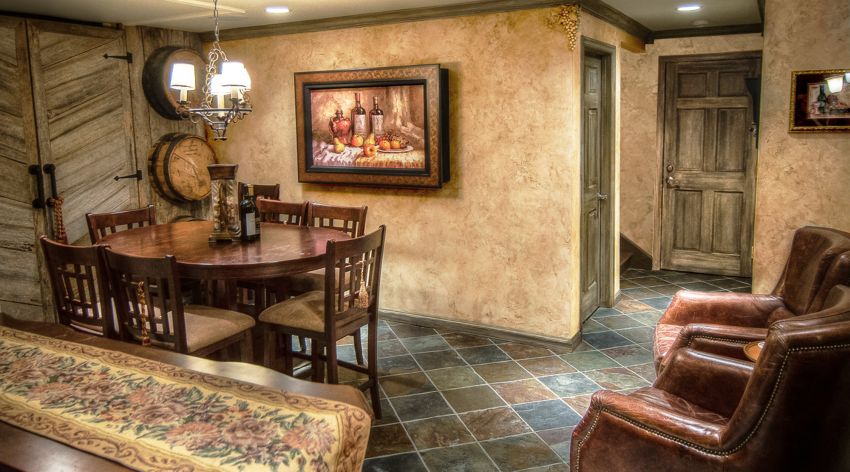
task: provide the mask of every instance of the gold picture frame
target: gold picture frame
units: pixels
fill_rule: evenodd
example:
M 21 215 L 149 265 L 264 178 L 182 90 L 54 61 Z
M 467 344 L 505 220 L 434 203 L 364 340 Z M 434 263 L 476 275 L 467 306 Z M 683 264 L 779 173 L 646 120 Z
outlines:
M 826 70 L 809 70 L 792 72 L 789 119 L 789 132 L 850 132 L 850 82 L 850 69 L 830 69 Z M 836 92 L 828 83 L 828 79 L 839 80 L 840 76 L 842 88 Z

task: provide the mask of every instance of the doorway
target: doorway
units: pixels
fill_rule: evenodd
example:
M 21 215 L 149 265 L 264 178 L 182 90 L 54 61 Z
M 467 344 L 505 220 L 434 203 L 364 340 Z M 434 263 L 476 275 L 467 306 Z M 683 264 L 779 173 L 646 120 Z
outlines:
M 613 305 L 613 250 L 614 246 L 613 227 L 613 172 L 614 130 L 613 116 L 615 47 L 582 37 L 581 91 L 581 211 L 580 314 L 583 323 L 600 305 L 609 306 Z
M 662 136 L 662 156 L 660 213 L 661 269 L 749 277 L 752 271 L 752 246 L 754 213 L 756 142 L 756 125 L 753 118 L 753 103 L 745 81 L 760 76 L 761 52 L 690 56 L 661 57 L 659 71 L 659 132 Z

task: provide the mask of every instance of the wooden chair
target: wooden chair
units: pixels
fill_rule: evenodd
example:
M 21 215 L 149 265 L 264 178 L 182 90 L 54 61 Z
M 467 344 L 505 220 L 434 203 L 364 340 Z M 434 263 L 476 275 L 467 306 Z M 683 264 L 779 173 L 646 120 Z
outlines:
M 118 315 L 118 333 L 123 340 L 142 343 L 202 357 L 239 344 L 242 361 L 249 362 L 254 358 L 251 330 L 255 323 L 252 317 L 237 312 L 200 305 L 183 305 L 182 297 L 168 295 L 181 293 L 180 280 L 177 274 L 177 261 L 173 255 L 162 258 L 139 258 L 116 253 L 106 247 L 105 257 L 115 298 Z
M 279 200 L 274 199 L 260 198 L 257 202 L 258 211 L 263 222 L 269 222 L 293 225 L 302 225 L 305 220 L 307 206 L 307 202 L 297 203 L 284 202 Z
M 111 338 L 118 338 L 106 272 L 104 268 L 103 253 L 104 246 L 100 245 L 84 247 L 67 245 L 51 240 L 46 236 L 41 236 L 40 241 L 52 288 L 54 303 L 60 323 L 86 333 L 100 335 Z
M 308 202 L 306 213 L 306 225 L 309 226 L 327 228 L 338 230 L 347 233 L 351 238 L 363 236 L 365 229 L 366 218 L 368 207 L 364 206 L 358 207 L 351 207 L 327 205 L 314 202 Z
M 324 363 L 327 367 L 327 383 L 338 384 L 338 367 L 342 366 L 369 375 L 368 381 L 358 386 L 362 390 L 369 388 L 374 411 L 377 417 L 381 417 L 377 371 L 377 321 L 381 268 L 386 228 L 382 225 L 378 230 L 368 235 L 345 241 L 328 241 L 325 258 L 325 289 L 321 291 L 312 291 L 278 303 L 263 311 L 259 318 L 264 324 L 265 341 L 264 364 L 271 367 L 276 349 L 276 333 L 284 334 L 284 374 L 293 375 L 293 354 L 291 342 L 291 335 L 303 336 L 311 339 L 310 355 L 314 381 L 322 381 L 325 377 Z M 355 364 L 339 360 L 336 353 L 337 341 L 346 336 L 358 334 L 362 326 L 368 326 L 368 363 L 364 366 L 362 360 Z
M 138 227 L 148 226 L 156 224 L 156 216 L 153 204 L 146 207 L 130 210 L 117 212 L 93 214 L 87 212 L 86 217 L 91 243 L 96 244 L 105 236 L 127 229 Z
M 272 185 L 268 184 L 252 184 L 254 189 L 254 195 L 258 198 L 265 198 L 275 200 L 280 200 L 280 184 L 276 184 Z M 247 188 L 248 183 L 239 182 L 238 186 L 238 203 L 242 200 Z

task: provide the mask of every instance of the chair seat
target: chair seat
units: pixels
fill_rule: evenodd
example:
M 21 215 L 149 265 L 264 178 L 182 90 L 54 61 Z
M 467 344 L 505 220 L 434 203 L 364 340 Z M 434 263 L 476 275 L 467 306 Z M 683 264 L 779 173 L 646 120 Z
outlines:
M 254 319 L 247 315 L 233 311 L 200 305 L 188 305 L 183 308 L 187 335 L 187 348 L 190 353 L 207 347 L 252 328 L 255 324 Z
M 656 366 L 660 365 L 661 361 L 670 349 L 685 326 L 670 324 L 659 323 L 656 327 L 653 345 L 653 353 L 655 364 Z
M 317 332 L 324 332 L 324 307 L 325 293 L 319 289 L 302 294 L 269 307 L 260 314 L 259 318 L 262 322 Z

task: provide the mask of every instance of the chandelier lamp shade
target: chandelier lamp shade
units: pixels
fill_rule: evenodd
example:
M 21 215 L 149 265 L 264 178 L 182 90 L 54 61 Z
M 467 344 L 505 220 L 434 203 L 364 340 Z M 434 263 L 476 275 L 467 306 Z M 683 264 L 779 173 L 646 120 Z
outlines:
M 208 125 L 212 131 L 214 140 L 226 140 L 226 133 L 228 125 L 239 120 L 252 111 L 249 96 L 251 88 L 251 79 L 242 62 L 229 61 L 219 42 L 219 27 L 218 0 L 214 0 L 215 39 L 209 52 L 203 88 L 203 98 L 200 103 L 190 103 L 188 96 L 189 91 L 195 90 L 196 79 L 194 64 L 180 63 L 173 63 L 170 80 L 170 88 L 180 93 L 176 110 L 180 117 L 196 123 L 202 121 Z

